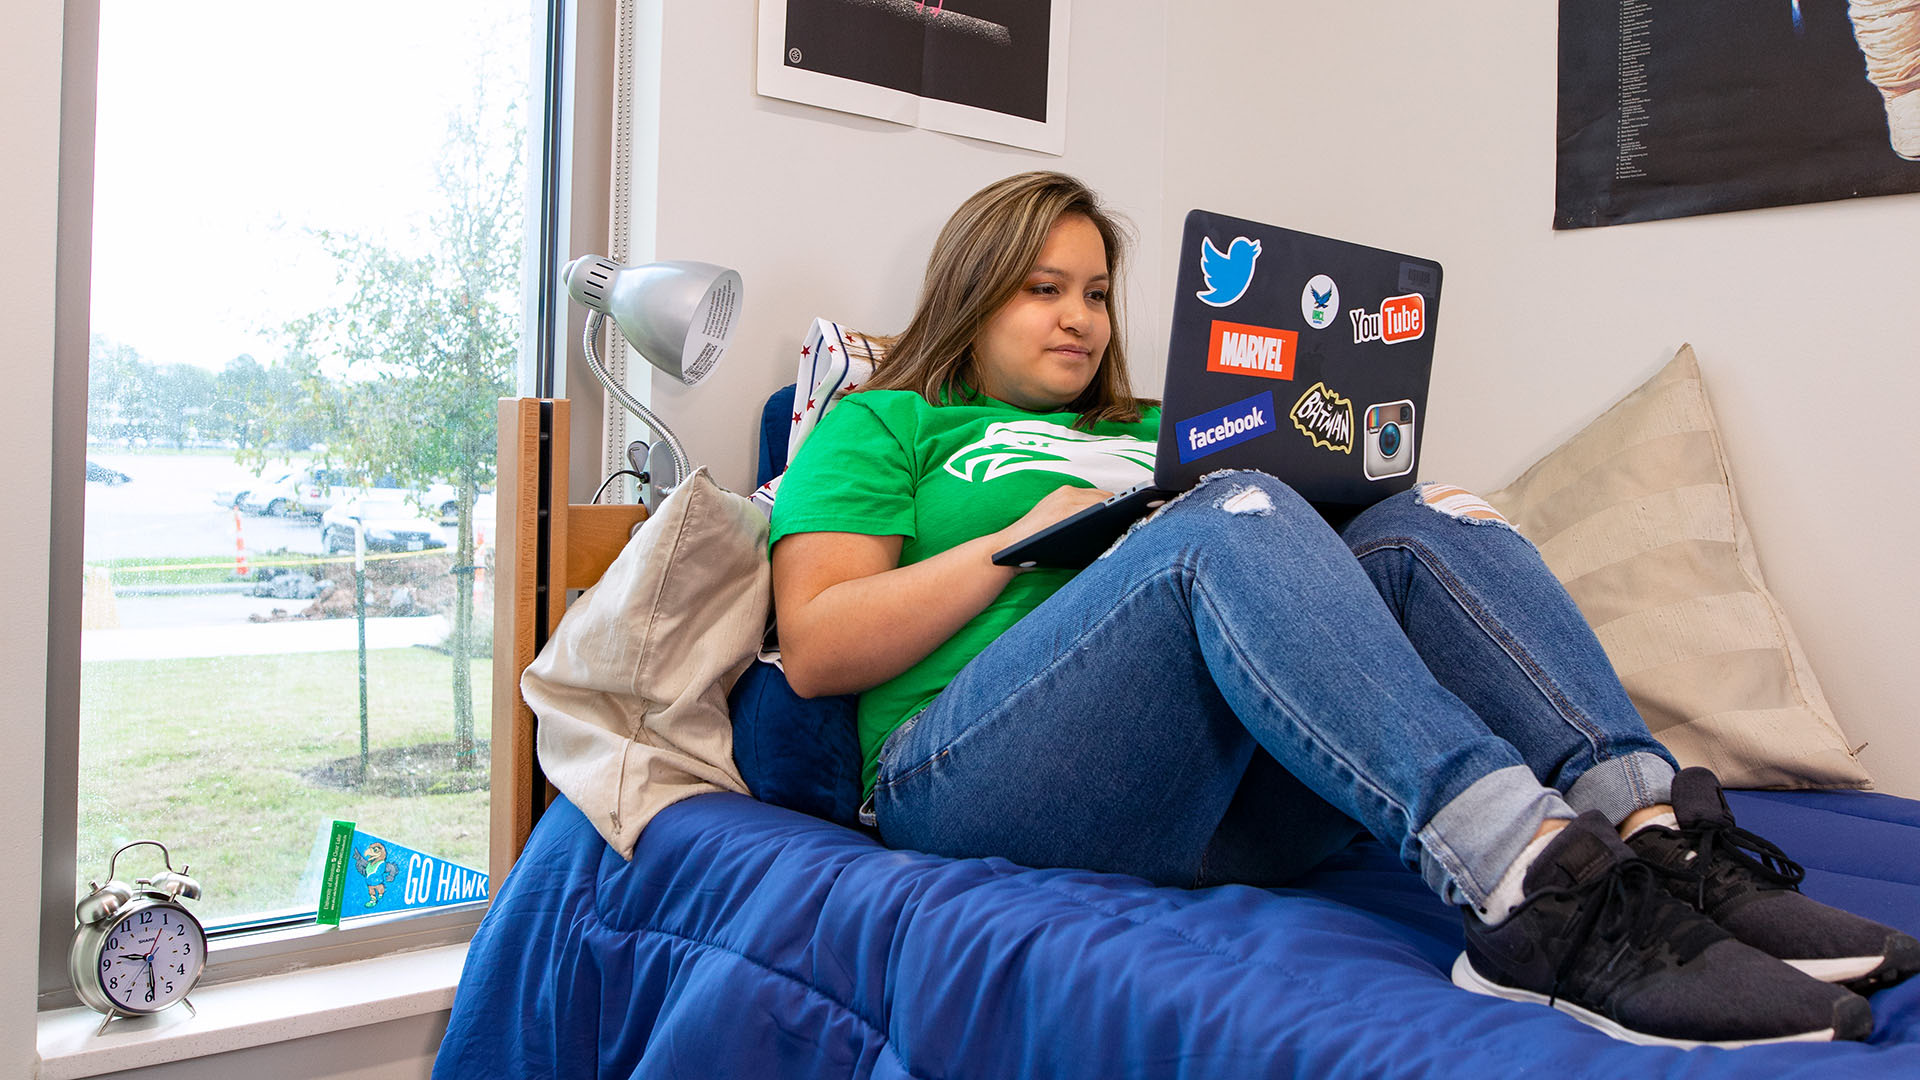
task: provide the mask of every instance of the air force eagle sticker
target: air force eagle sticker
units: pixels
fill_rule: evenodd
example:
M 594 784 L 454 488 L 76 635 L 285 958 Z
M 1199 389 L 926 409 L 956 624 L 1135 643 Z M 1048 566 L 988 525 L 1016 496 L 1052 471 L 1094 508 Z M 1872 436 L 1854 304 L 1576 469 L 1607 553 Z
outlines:
M 1033 470 L 1057 473 L 1108 491 L 1122 491 L 1151 478 L 1155 445 L 1130 436 L 1104 436 L 1088 434 L 1043 421 L 1024 420 L 989 424 L 983 438 L 960 449 L 943 466 L 948 473 L 968 482 L 985 483 L 1015 472 Z

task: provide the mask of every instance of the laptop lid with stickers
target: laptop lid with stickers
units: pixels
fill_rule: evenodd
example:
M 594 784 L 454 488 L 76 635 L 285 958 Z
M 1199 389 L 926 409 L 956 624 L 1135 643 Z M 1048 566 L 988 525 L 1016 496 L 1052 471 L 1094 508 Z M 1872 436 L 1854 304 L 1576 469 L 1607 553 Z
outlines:
M 1208 473 L 1225 468 L 1258 468 L 1284 480 L 1312 503 L 1354 507 L 1369 505 L 1414 485 L 1421 449 L 1442 275 L 1438 262 L 1195 209 L 1186 218 L 1174 301 L 1155 484 L 1181 491 Z
M 1209 473 L 1223 469 L 1258 468 L 1286 482 L 1331 518 L 1342 517 L 1415 484 L 1442 274 L 1438 262 L 1195 209 L 1186 217 L 1173 310 L 1159 439 L 1152 480 L 1087 509 L 993 555 L 1000 565 L 1082 567 L 1091 562 L 1135 521 Z

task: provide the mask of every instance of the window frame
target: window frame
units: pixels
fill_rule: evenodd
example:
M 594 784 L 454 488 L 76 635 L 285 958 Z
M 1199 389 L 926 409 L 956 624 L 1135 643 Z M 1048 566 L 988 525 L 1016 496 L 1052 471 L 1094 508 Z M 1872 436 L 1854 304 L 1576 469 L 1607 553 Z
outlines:
M 62 69 L 49 571 L 38 1005 L 43 1011 L 78 1004 L 66 968 L 74 921 L 77 839 L 82 597 L 88 362 L 100 0 L 65 0 Z M 527 135 L 536 167 L 530 167 L 527 240 L 538 266 L 523 284 L 524 334 L 517 382 L 521 392 L 552 392 L 578 348 L 576 324 L 584 318 L 570 306 L 560 275 L 571 250 L 595 246 L 606 237 L 614 82 L 615 4 L 578 0 L 527 0 L 530 18 L 545 15 L 545 35 L 535 34 L 529 114 L 543 121 Z M 302 925 L 221 935 L 210 941 L 206 985 L 466 941 L 489 905 L 478 902 L 356 921 L 338 928 Z

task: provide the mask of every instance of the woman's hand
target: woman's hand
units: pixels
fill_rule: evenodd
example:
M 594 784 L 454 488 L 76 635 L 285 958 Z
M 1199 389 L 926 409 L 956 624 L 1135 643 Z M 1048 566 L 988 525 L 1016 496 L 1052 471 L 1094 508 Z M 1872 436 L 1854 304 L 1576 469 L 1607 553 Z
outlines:
M 1019 542 L 1110 497 L 1112 493 L 1101 489 L 1064 485 L 1048 493 L 1026 514 L 993 535 L 997 545 L 996 550 Z

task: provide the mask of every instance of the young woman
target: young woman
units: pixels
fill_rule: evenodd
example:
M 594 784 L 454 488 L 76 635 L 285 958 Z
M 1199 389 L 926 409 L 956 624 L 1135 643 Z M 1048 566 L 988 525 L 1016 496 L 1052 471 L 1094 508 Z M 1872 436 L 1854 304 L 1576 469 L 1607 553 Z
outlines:
M 1116 309 L 1122 234 L 1091 191 L 1070 176 L 1040 172 L 1008 177 L 966 200 L 937 238 L 917 311 L 878 375 L 826 417 L 791 463 L 773 512 L 773 575 L 786 675 L 801 695 L 858 693 L 865 782 L 885 842 L 928 852 L 1136 874 L 1163 885 L 1274 884 L 1301 874 L 1365 829 L 1395 847 L 1443 899 L 1465 909 L 1467 949 L 1453 969 L 1455 983 L 1482 993 L 1551 1003 L 1623 1038 L 1687 1045 L 1866 1037 L 1872 1016 L 1859 995 L 1920 969 L 1914 939 L 1807 899 L 1794 888 L 1800 868 L 1733 824 L 1711 773 L 1677 768 L 1630 704 L 1593 634 L 1528 542 L 1468 493 L 1428 484 L 1384 500 L 1336 531 L 1281 481 L 1252 471 L 1217 473 L 1156 513 L 1085 571 L 1015 570 L 991 564 L 991 553 L 1103 498 L 1153 454 L 1159 409 L 1133 396 Z

